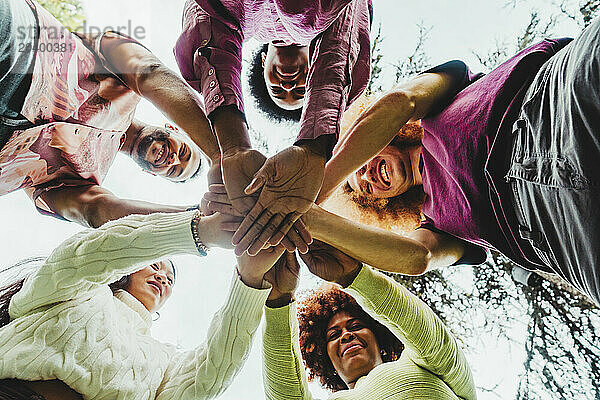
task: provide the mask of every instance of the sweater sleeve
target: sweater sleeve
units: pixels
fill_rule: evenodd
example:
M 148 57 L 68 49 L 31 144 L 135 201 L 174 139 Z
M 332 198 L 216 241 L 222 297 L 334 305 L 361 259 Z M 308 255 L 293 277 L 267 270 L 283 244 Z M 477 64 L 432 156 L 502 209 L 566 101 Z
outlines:
M 299 346 L 299 330 L 296 312 L 296 303 L 294 302 L 284 307 L 278 308 L 265 307 L 265 323 L 263 335 L 263 380 L 266 400 L 287 400 L 296 399 L 309 400 L 313 399 L 308 387 Z
M 253 337 L 262 316 L 262 310 L 271 288 L 256 289 L 246 286 L 237 275 L 233 279 L 225 305 L 216 313 L 210 325 L 205 343 L 194 350 L 176 353 L 170 362 L 156 396 L 156 400 L 191 400 L 210 399 L 219 395 L 228 387 L 243 365 L 247 357 L 251 347 Z
M 40 269 L 26 279 L 21 290 L 14 295 L 9 305 L 10 316 L 14 319 L 25 315 L 41 307 L 83 296 L 95 288 L 115 281 L 140 269 L 144 265 L 170 255 L 183 254 L 198 254 L 191 232 L 190 224 L 195 212 L 188 212 L 168 214 L 133 215 L 109 222 L 97 229 L 86 229 L 68 239 L 52 252 Z
M 346 290 L 354 296 L 361 306 L 375 318 L 390 329 L 405 345 L 405 352 L 414 363 L 436 375 L 448 385 L 458 397 L 469 400 L 477 398 L 472 374 L 465 357 L 454 337 L 447 328 L 428 306 L 401 285 L 384 275 L 364 266 L 354 281 Z

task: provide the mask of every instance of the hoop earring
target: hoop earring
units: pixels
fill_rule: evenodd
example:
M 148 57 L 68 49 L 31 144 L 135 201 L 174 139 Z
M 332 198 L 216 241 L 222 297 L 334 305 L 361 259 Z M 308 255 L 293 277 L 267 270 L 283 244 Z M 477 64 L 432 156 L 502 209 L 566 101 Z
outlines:
M 157 314 L 156 315 L 156 318 L 153 318 L 152 321 L 155 322 L 159 320 L 160 318 L 160 313 L 157 311 L 153 313 Z

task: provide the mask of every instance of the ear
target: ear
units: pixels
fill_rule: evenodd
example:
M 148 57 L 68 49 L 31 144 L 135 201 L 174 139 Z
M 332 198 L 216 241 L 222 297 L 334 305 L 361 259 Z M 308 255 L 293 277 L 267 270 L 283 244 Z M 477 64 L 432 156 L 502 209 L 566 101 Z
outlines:
M 262 66 L 264 68 L 267 55 L 265 52 L 261 52 Z

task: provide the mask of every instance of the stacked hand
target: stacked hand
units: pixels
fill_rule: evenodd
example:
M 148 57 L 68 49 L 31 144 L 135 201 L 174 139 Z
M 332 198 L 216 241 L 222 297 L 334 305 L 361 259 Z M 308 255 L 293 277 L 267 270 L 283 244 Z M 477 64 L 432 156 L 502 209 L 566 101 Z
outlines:
M 236 246 L 236 254 L 241 254 L 247 250 L 250 255 L 257 254 L 266 244 L 278 245 L 287 234 L 289 239 L 302 254 L 308 250 L 307 246 L 311 241 L 310 235 L 299 218 L 309 210 L 317 195 L 322 183 L 325 159 L 307 148 L 299 146 L 291 146 L 267 160 L 254 176 L 251 182 L 245 189 L 244 193 L 249 196 L 261 191 L 257 201 L 247 213 L 243 222 L 233 237 L 233 242 Z M 232 183 L 227 181 L 234 175 L 226 172 L 226 166 L 223 162 L 224 179 L 226 187 L 234 208 L 240 212 L 241 206 L 236 205 L 236 196 L 242 196 L 237 189 L 229 190 Z M 250 201 L 246 201 L 243 205 L 247 206 Z
M 280 245 L 261 250 L 256 256 L 250 256 L 246 253 L 238 257 L 238 272 L 242 280 L 246 285 L 257 288 L 262 288 L 263 279 L 265 278 L 265 274 L 272 268 L 275 263 L 281 256 L 286 249 Z
M 299 255 L 307 266 L 310 272 L 324 280 L 337 283 L 344 287 L 349 286 L 358 274 L 362 266 L 360 262 L 347 255 L 341 251 L 321 241 L 315 240 L 311 245 L 308 253 Z
M 300 266 L 296 257 L 295 252 L 284 252 L 272 268 L 264 275 L 264 279 L 268 281 L 272 286 L 271 291 L 267 300 L 267 305 L 271 307 L 278 307 L 287 304 L 291 301 L 298 286 Z

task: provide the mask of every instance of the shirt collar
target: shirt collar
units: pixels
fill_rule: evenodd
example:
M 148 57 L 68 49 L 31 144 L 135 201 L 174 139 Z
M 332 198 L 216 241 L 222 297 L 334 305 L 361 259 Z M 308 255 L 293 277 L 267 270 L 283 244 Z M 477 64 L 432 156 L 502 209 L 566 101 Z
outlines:
M 118 290 L 114 292 L 114 296 L 139 315 L 144 324 L 145 330 L 149 331 L 152 323 L 151 313 L 147 310 L 143 304 L 128 292 L 124 290 Z

